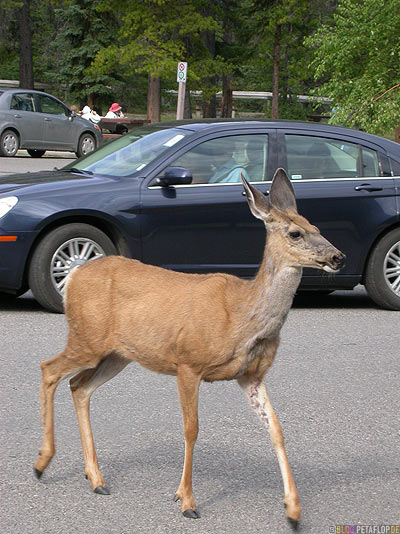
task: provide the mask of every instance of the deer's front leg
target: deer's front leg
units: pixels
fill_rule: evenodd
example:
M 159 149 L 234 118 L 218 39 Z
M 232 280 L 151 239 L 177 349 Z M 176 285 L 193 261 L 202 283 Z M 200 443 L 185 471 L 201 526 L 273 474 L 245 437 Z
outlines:
M 187 366 L 179 366 L 177 376 L 177 381 L 179 396 L 183 418 L 185 445 L 185 451 L 184 466 L 181 481 L 174 500 L 180 499 L 181 503 L 181 510 L 184 516 L 190 518 L 196 518 L 200 517 L 198 513 L 195 509 L 195 503 L 192 492 L 192 468 L 193 452 L 198 433 L 198 392 L 200 380 L 200 376 Z
M 301 507 L 297 491 L 284 446 L 284 440 L 280 424 L 269 400 L 265 384 L 262 379 L 251 376 L 244 376 L 238 379 L 239 384 L 244 391 L 248 399 L 251 406 L 264 424 L 268 428 L 272 443 L 276 452 L 280 468 L 284 486 L 284 503 L 286 507 L 286 513 L 293 526 L 296 527 L 301 515 Z

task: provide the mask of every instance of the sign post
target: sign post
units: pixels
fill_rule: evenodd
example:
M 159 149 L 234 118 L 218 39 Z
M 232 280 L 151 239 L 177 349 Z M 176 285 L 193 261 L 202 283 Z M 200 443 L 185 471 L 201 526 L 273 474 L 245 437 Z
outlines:
M 177 108 L 176 119 L 179 120 L 183 119 L 184 105 L 186 84 L 187 66 L 187 62 L 179 62 L 178 64 L 177 71 L 178 93 Z

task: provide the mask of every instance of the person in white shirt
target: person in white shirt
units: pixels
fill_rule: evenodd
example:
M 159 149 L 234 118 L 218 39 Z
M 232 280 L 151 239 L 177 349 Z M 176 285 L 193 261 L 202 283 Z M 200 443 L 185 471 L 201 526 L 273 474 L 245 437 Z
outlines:
M 81 117 L 92 122 L 96 124 L 100 122 L 101 118 L 97 113 L 94 109 L 93 111 L 89 106 L 84 106 L 84 107 L 81 112 Z
M 124 118 L 124 114 L 122 112 L 122 108 L 119 104 L 115 102 L 110 106 L 109 110 L 105 116 L 105 118 Z

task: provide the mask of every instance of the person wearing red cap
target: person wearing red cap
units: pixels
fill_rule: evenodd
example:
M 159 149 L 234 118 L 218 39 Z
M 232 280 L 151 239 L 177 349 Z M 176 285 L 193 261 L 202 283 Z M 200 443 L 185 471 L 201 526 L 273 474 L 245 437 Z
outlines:
M 105 116 L 105 118 L 124 118 L 124 116 L 122 112 L 122 108 L 118 103 L 114 102 L 110 107 L 109 110 Z

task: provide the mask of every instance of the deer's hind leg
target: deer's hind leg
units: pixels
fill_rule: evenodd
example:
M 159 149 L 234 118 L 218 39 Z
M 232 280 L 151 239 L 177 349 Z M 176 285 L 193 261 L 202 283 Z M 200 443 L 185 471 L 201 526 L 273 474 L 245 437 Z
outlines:
M 72 358 L 68 357 L 67 349 L 54 357 L 41 363 L 42 377 L 42 381 L 40 389 L 40 396 L 43 432 L 42 443 L 37 460 L 34 467 L 34 472 L 39 479 L 49 464 L 55 453 L 54 434 L 54 397 L 55 391 L 59 383 L 65 378 L 79 372 L 83 368 Z
M 287 516 L 293 527 L 296 528 L 301 515 L 301 505 L 284 446 L 284 440 L 282 430 L 280 424 L 271 404 L 268 396 L 265 384 L 262 379 L 254 376 L 244 376 L 238 379 L 238 383 L 244 391 L 252 408 L 253 408 L 260 419 L 265 425 L 269 431 L 272 443 L 275 449 L 284 485 L 284 501 Z
M 101 361 L 94 369 L 87 369 L 72 378 L 70 382 L 71 391 L 78 420 L 85 467 L 85 474 L 91 485 L 95 493 L 108 495 L 109 492 L 105 485 L 105 481 L 99 469 L 90 422 L 90 398 L 94 391 L 100 386 L 115 376 L 127 366 L 131 361 L 116 354 L 112 353 Z

